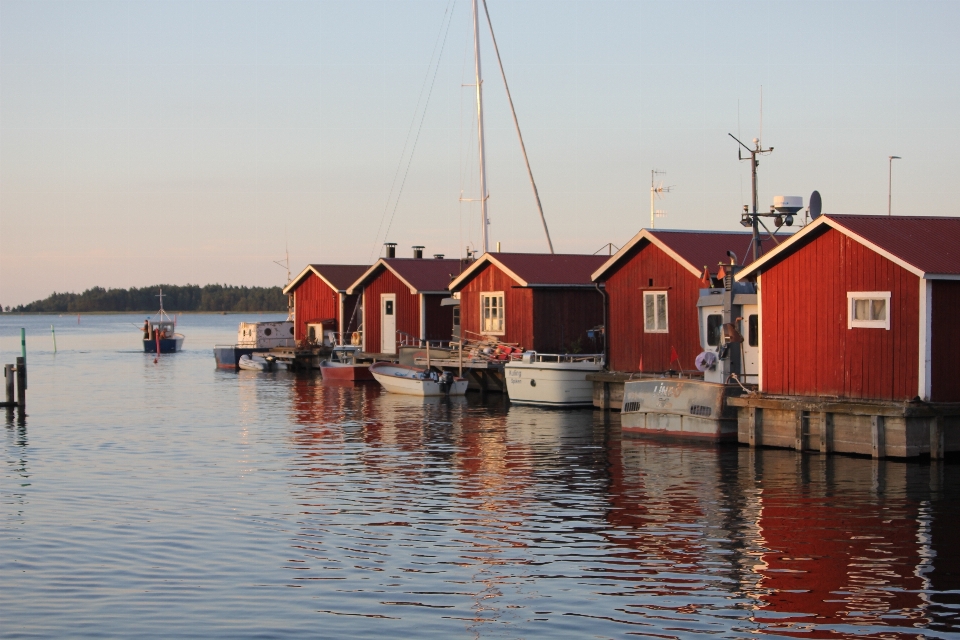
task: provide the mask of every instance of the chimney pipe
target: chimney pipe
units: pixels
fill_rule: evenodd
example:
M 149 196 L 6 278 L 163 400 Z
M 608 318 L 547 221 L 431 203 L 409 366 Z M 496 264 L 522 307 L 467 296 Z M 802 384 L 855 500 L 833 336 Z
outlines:
M 424 246 L 417 245 L 412 247 L 413 249 L 413 257 L 416 259 L 423 259 L 423 252 Z
M 433 258 L 434 257 L 436 259 L 444 259 L 444 254 L 434 254 Z
M 383 244 L 386 248 L 386 258 L 396 258 L 396 249 L 397 243 L 388 242 Z

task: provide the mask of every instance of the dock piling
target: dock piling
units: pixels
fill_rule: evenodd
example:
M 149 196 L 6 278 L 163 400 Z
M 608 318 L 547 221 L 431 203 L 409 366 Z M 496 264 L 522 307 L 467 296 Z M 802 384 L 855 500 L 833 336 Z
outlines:
M 880 458 L 885 457 L 885 433 L 884 416 L 875 415 L 871 417 L 871 432 L 872 458 Z
M 15 369 L 13 365 L 4 365 L 4 373 L 6 392 L 6 401 L 5 405 L 8 410 L 12 410 L 15 406 L 14 375 Z
M 944 419 L 942 415 L 938 415 L 929 418 L 930 440 L 930 456 L 931 460 L 939 460 L 944 458 Z
M 18 410 L 21 414 L 25 412 L 25 405 L 27 370 L 25 358 L 21 357 L 16 357 L 17 391 L 17 404 Z

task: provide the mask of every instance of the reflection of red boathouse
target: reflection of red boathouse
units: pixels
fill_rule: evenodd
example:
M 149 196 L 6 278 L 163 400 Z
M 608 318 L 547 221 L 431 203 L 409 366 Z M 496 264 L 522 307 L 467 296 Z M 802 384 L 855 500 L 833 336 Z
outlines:
M 755 612 L 755 620 L 771 624 L 783 631 L 793 629 L 809 639 L 847 636 L 835 629 L 841 625 L 910 627 L 927 621 L 927 602 L 922 594 L 925 584 L 921 569 L 929 560 L 920 524 L 918 504 L 905 499 L 908 465 L 882 462 L 874 471 L 871 461 L 849 458 L 804 461 L 810 464 L 809 476 L 821 475 L 821 482 L 803 482 L 798 471 L 796 454 L 780 451 L 760 451 L 757 458 L 763 462 L 763 484 L 756 527 L 763 551 L 755 568 L 760 577 L 755 586 L 760 603 Z M 872 470 L 879 474 L 871 488 Z M 905 637 L 901 634 L 884 634 L 884 637 Z

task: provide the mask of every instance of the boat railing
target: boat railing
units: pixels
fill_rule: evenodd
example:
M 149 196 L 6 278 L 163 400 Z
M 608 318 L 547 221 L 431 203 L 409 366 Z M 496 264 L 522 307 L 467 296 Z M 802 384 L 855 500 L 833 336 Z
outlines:
M 459 343 L 449 340 L 424 340 L 402 331 L 397 331 L 398 341 L 398 345 L 402 347 L 411 347 L 426 348 L 428 345 L 431 349 L 435 348 L 442 349 L 453 348 Z
M 538 362 L 547 363 L 593 363 L 602 364 L 604 360 L 604 354 L 550 354 L 528 351 L 521 353 L 513 353 L 510 357 L 511 361 L 525 362 L 532 363 Z

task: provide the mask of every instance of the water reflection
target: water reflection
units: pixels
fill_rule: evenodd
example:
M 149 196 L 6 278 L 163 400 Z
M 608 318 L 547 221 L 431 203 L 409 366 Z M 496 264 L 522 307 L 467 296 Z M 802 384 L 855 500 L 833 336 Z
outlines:
M 945 540 L 957 518 L 942 498 L 957 495 L 955 467 L 798 455 L 794 452 L 621 439 L 617 421 L 607 425 L 592 411 L 543 411 L 481 403 L 477 398 L 425 400 L 382 394 L 375 385 L 333 386 L 305 377 L 290 386 L 296 456 L 294 493 L 303 512 L 294 544 L 302 556 L 291 567 L 300 586 L 313 587 L 329 613 L 384 617 L 399 620 L 424 619 L 410 608 L 460 623 L 462 631 L 478 636 L 513 628 L 506 635 L 577 630 L 616 635 L 634 633 L 675 637 L 697 632 L 736 638 L 752 633 L 823 638 L 848 636 L 909 637 L 956 630 L 958 555 Z

